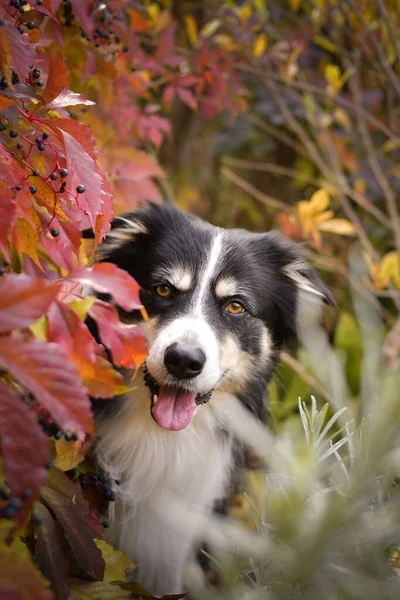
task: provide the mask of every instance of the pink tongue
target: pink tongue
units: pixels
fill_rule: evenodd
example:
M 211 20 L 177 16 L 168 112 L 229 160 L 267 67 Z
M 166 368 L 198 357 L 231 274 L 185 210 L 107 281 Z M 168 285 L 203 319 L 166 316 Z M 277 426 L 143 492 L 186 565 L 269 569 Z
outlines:
M 158 424 L 163 428 L 167 430 L 172 430 L 176 431 L 184 428 L 191 422 L 196 405 L 195 399 L 196 397 L 196 392 L 189 392 L 169 387 L 163 386 L 160 387 L 158 399 L 152 410 L 153 416 Z

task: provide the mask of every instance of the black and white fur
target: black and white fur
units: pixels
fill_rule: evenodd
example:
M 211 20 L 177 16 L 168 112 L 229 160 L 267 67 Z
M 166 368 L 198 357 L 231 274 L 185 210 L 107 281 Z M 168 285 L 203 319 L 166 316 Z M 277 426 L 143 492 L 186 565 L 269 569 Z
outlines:
M 236 411 L 239 402 L 258 418 L 263 418 L 265 390 L 283 346 L 296 336 L 299 327 L 307 325 L 309 319 L 319 318 L 323 302 L 333 304 L 332 297 L 315 272 L 301 257 L 296 246 L 275 233 L 256 234 L 237 229 L 227 230 L 213 226 L 174 207 L 151 205 L 116 219 L 111 232 L 100 247 L 99 259 L 111 262 L 128 271 L 141 286 L 141 298 L 150 318 L 143 326 L 149 347 L 147 367 L 156 385 L 173 386 L 196 392 L 200 396 L 212 391 L 210 401 L 196 407 L 191 423 L 178 432 L 164 429 L 151 417 L 153 391 L 143 383 L 143 372 L 139 371 L 134 381 L 135 389 L 129 394 L 106 402 L 97 417 L 97 460 L 111 479 L 120 481 L 117 501 L 111 514 L 110 541 L 129 555 L 138 565 L 135 578 L 154 594 L 181 593 L 195 571 L 195 559 L 201 540 L 196 521 L 179 526 L 174 499 L 200 514 L 208 514 L 228 495 L 234 471 L 235 438 L 226 427 L 225 411 Z M 200 373 L 195 377 L 179 379 L 170 373 L 165 363 L 165 352 L 173 344 L 182 349 L 200 349 L 206 359 Z M 235 316 L 225 309 L 231 301 L 240 302 L 246 311 Z M 159 297 L 154 289 L 158 284 L 169 285 L 172 292 L 168 298 Z M 121 319 L 128 321 L 138 316 L 121 312 Z

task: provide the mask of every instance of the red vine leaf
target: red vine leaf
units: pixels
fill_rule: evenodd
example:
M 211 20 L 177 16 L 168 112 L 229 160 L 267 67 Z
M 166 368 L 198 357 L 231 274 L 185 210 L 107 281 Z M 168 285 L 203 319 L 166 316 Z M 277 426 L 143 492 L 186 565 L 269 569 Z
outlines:
M 61 92 L 67 87 L 69 79 L 69 73 L 65 63 L 60 55 L 51 53 L 49 57 L 49 73 L 45 89 L 42 96 L 44 103 L 48 104 L 58 97 Z
M 47 311 L 48 307 L 55 298 L 59 290 L 59 285 L 56 283 L 51 283 L 41 278 L 36 278 L 23 274 L 17 274 L 11 273 L 0 278 L 0 334 L 14 329 L 27 327 Z
M 7 548 L 3 547 L 0 553 L 0 598 L 7 600 L 53 600 L 53 595 L 47 587 L 47 583 L 30 560 L 25 553 L 19 553 Z
M 139 296 L 139 286 L 133 278 L 125 271 L 110 263 L 99 263 L 92 267 L 87 267 L 70 275 L 69 279 L 79 282 L 92 287 L 96 292 L 111 294 L 117 304 L 127 311 L 139 310 L 142 306 Z
M 63 90 L 58 96 L 47 105 L 47 109 L 54 109 L 66 107 L 71 106 L 82 105 L 91 106 L 96 103 L 90 100 L 84 95 L 73 92 L 69 90 Z
M 111 305 L 98 299 L 90 309 L 89 315 L 96 321 L 101 341 L 111 352 L 114 364 L 124 366 L 128 368 L 136 368 L 143 362 L 147 355 L 147 347 L 143 333 L 137 325 L 129 325 L 122 323 L 119 319 L 117 310 Z
M 48 315 L 48 337 L 49 341 L 58 343 L 76 366 L 87 388 L 89 394 L 93 397 L 111 397 L 126 390 L 125 389 L 123 377 L 113 369 L 111 364 L 102 356 L 104 349 L 93 338 L 85 324 L 71 308 L 61 303 L 54 303 L 50 308 Z
M 64 140 L 62 132 L 64 131 L 70 134 L 75 140 L 81 144 L 81 145 L 91 158 L 95 160 L 97 156 L 96 147 L 96 143 L 93 137 L 91 129 L 88 126 L 73 119 L 67 118 L 56 118 L 52 119 L 43 119 L 41 122 L 52 130 L 63 144 Z
M 76 367 L 71 363 L 63 350 L 56 344 L 36 339 L 32 339 L 26 342 L 19 338 L 0 337 L 0 364 L 33 393 L 39 403 L 45 407 L 61 429 L 67 430 L 93 432 L 93 419 L 89 400 Z
M 26 490 L 30 490 L 30 495 L 23 501 L 21 509 L 17 513 L 17 520 L 22 523 L 31 510 L 34 503 L 40 496 L 40 488 L 46 478 L 46 470 L 45 465 L 48 454 L 48 438 L 42 430 L 30 408 L 17 396 L 13 394 L 0 381 L 0 435 L 4 474 L 14 497 L 21 497 Z
M 35 516 L 39 517 L 42 522 L 40 526 L 35 528 L 35 536 L 36 540 L 35 551 L 35 561 L 40 570 L 49 581 L 54 592 L 58 600 L 67 600 L 69 591 L 69 588 L 67 579 L 69 567 L 69 563 L 54 520 L 48 509 L 42 503 L 38 503 L 35 507 Z
M 62 527 L 67 541 L 76 559 L 79 568 L 87 575 L 96 579 L 102 579 L 105 565 L 100 551 L 94 541 L 92 532 L 87 522 L 87 508 L 77 503 L 73 503 L 72 497 L 50 487 L 46 486 L 42 489 L 42 498 L 51 509 Z

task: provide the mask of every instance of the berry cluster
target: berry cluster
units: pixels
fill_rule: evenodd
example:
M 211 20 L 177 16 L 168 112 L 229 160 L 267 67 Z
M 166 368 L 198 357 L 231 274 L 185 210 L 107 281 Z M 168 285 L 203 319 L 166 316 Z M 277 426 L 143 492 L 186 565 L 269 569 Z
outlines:
M 103 474 L 93 473 L 86 473 L 80 477 L 80 483 L 82 490 L 91 491 L 96 493 L 96 497 L 100 507 L 100 513 L 106 513 L 108 502 L 115 502 L 117 497 L 116 492 L 111 487 L 110 483 L 107 482 Z M 105 520 L 102 524 L 104 528 L 109 528 L 109 522 Z M 120 484 L 120 480 L 115 480 L 116 485 Z
M 29 499 L 32 495 L 32 490 L 29 488 L 24 489 L 20 497 L 13 497 L 11 491 L 7 489 L 3 484 L 0 488 L 0 501 L 6 501 L 6 504 L 0 510 L 0 518 L 10 520 L 15 518 L 22 507 L 24 502 Z M 40 525 L 42 521 L 39 517 L 33 516 L 33 523 L 36 525 Z M 50 469 L 52 465 L 52 461 L 47 460 L 45 465 L 46 469 Z
M 15 8 L 15 12 L 13 16 L 15 21 L 16 27 L 18 31 L 21 35 L 25 33 L 25 27 L 29 30 L 33 30 L 36 26 L 35 22 L 31 20 L 27 22 L 23 20 L 25 12 L 31 15 L 29 8 L 28 2 L 25 0 L 10 0 L 9 5 L 14 8 Z M 44 2 L 36 2 L 39 6 Z M 24 10 L 26 6 L 28 10 Z
M 78 434 L 75 432 L 68 431 L 64 433 L 59 428 L 49 416 L 41 417 L 38 420 L 39 425 L 41 426 L 43 430 L 49 437 L 53 437 L 57 440 L 61 439 L 63 435 L 66 441 L 78 441 Z

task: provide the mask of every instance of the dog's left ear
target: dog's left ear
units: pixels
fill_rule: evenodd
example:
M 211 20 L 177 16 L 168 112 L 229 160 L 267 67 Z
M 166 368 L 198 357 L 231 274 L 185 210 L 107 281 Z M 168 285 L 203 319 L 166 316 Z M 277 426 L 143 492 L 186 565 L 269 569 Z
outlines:
M 295 321 L 290 328 L 294 329 L 297 335 L 300 329 L 316 322 L 321 318 L 324 304 L 334 306 L 336 305 L 333 295 L 312 266 L 303 258 L 301 246 L 283 237 L 277 232 L 266 233 L 267 243 L 267 257 L 268 263 L 278 269 L 281 286 L 280 294 L 278 291 L 281 316 L 287 323 L 295 317 Z

